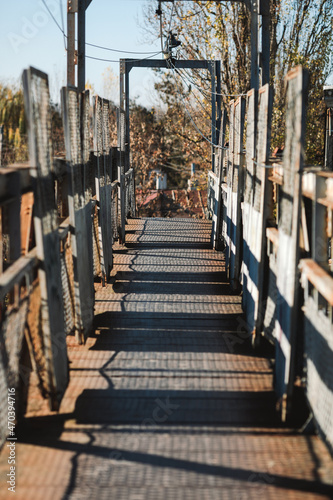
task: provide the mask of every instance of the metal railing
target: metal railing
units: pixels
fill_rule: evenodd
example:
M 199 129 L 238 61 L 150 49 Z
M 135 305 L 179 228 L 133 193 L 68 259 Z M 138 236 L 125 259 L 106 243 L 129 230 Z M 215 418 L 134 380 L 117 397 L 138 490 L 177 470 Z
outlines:
M 267 84 L 257 93 L 253 90 L 247 94 L 247 113 L 241 100 L 230 103 L 229 140 L 221 166 L 227 158 L 227 169 L 219 178 L 210 172 L 208 179 L 208 211 L 213 219 L 219 215 L 223 221 L 212 225 L 212 243 L 222 240 L 225 247 L 226 266 L 231 285 L 238 290 L 242 286 L 242 304 L 249 334 L 255 346 L 263 336 L 275 345 L 275 389 L 284 421 L 293 410 L 295 387 L 302 386 L 318 429 L 333 452 L 333 337 L 332 314 L 333 286 L 332 246 L 333 192 L 333 173 L 321 168 L 306 168 L 304 163 L 305 107 L 307 92 L 307 72 L 299 66 L 289 73 L 286 80 L 286 141 L 282 160 L 270 159 L 270 137 L 272 110 L 272 91 Z
M 38 378 L 42 396 L 48 400 L 51 409 L 57 410 L 69 380 L 66 336 L 75 335 L 77 343 L 82 343 L 93 328 L 94 306 L 94 280 L 101 279 L 106 284 L 113 266 L 113 244 L 120 236 L 121 227 L 125 224 L 125 212 L 120 210 L 122 204 L 126 207 L 126 216 L 135 216 L 134 172 L 132 168 L 124 176 L 124 189 L 120 190 L 121 181 L 112 179 L 112 154 L 110 130 L 117 125 L 111 121 L 111 103 L 96 96 L 93 109 L 94 123 L 91 130 L 89 91 L 79 94 L 75 88 L 64 88 L 61 95 L 66 151 L 66 159 L 52 159 L 48 76 L 30 67 L 24 74 L 24 93 L 30 141 L 30 165 L 22 165 L 0 169 L 0 207 L 2 218 L 0 254 L 0 301 L 1 313 L 0 352 L 0 446 L 4 443 L 7 433 L 7 387 L 16 390 L 16 403 L 24 414 L 32 369 Z M 94 139 L 94 148 L 90 142 L 91 135 Z

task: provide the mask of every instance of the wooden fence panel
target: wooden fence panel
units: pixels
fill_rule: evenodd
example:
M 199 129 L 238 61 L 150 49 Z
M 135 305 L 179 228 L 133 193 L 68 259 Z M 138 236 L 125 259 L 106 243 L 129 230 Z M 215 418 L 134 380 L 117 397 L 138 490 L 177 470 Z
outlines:
M 271 171 L 268 167 L 270 152 L 271 124 L 273 101 L 273 92 L 268 84 L 259 89 L 259 100 L 256 154 L 257 164 L 255 170 L 254 195 L 254 204 L 253 233 L 255 236 L 253 241 L 254 255 L 255 260 L 258 264 L 257 275 L 257 287 L 258 291 L 256 299 L 254 315 L 255 325 L 255 334 L 257 338 L 262 333 L 265 310 L 265 306 L 267 299 L 268 280 L 264 270 L 268 268 L 267 251 L 266 227 L 273 225 L 273 185 L 267 180 Z
M 215 148 L 215 169 L 216 173 L 214 174 L 216 178 L 214 194 L 214 201 L 212 207 L 212 226 L 211 241 L 212 245 L 216 250 L 220 249 L 222 242 L 223 199 L 222 195 L 223 167 L 226 150 L 224 147 L 225 139 L 226 119 L 226 111 L 224 110 L 222 114 L 219 138 L 219 144 L 217 148 Z
M 230 277 L 230 265 L 231 247 L 232 243 L 231 238 L 232 210 L 232 203 L 233 199 L 232 194 L 233 179 L 234 147 L 234 140 L 235 118 L 235 102 L 231 101 L 230 105 L 229 124 L 229 141 L 228 158 L 227 171 L 226 194 L 227 201 L 226 208 L 226 236 L 225 241 L 226 245 L 225 252 L 226 269 L 228 277 Z
M 231 205 L 230 236 L 230 253 L 229 274 L 231 286 L 235 289 L 239 287 L 242 256 L 242 235 L 241 212 L 241 206 L 243 190 L 243 183 L 244 181 L 242 160 L 243 144 L 244 123 L 245 115 L 245 99 L 241 96 L 235 103 L 234 107 L 233 142 L 232 182 Z
M 66 152 L 68 165 L 69 193 L 68 200 L 71 231 L 71 242 L 74 272 L 75 322 L 75 334 L 78 342 L 82 342 L 88 335 L 92 327 L 94 314 L 94 297 L 92 251 L 92 237 L 91 202 L 87 200 L 85 191 L 82 136 L 81 131 L 81 97 L 76 89 L 66 87 L 62 89 L 62 105 Z M 89 94 L 84 98 L 89 100 Z
M 283 184 L 281 188 L 281 202 L 279 224 L 279 241 L 277 257 L 277 293 L 276 316 L 276 358 L 275 369 L 276 391 L 278 396 L 282 398 L 282 418 L 286 417 L 287 407 L 293 393 L 295 356 L 297 336 L 297 327 L 299 280 L 298 264 L 299 260 L 299 244 L 301 201 L 301 174 L 304 162 L 305 115 L 308 75 L 305 69 L 298 67 L 288 73 L 286 80 L 287 85 L 286 114 L 286 136 L 283 163 Z
M 68 365 L 62 294 L 60 254 L 60 246 L 55 199 L 54 183 L 52 177 L 51 113 L 48 80 L 47 75 L 33 68 L 24 71 L 23 77 L 25 108 L 28 124 L 30 163 L 31 161 L 31 175 L 33 179 L 35 200 L 34 211 L 34 222 L 37 247 L 37 256 L 40 262 L 39 273 L 41 296 L 41 316 L 44 345 L 48 376 L 48 385 L 47 389 L 52 409 L 57 408 L 68 383 Z
M 254 195 L 255 173 L 256 140 L 257 114 L 257 104 L 258 96 L 256 91 L 253 89 L 247 93 L 247 120 L 246 143 L 246 162 L 244 176 L 244 198 L 242 214 L 243 228 L 243 252 L 242 275 L 242 283 L 243 287 L 242 304 L 248 326 L 249 331 L 252 332 L 254 328 L 254 317 L 255 303 L 257 299 L 256 266 L 256 262 L 254 262 L 253 247 L 252 243 L 254 235 L 252 234 L 254 229 L 256 234 L 253 211 Z
M 110 218 L 109 213 L 111 209 L 107 202 L 112 198 L 108 194 L 108 179 L 110 179 L 106 172 L 106 163 L 103 136 L 103 112 L 104 100 L 96 95 L 94 101 L 94 148 L 96 160 L 95 185 L 96 185 L 96 195 L 98 214 L 98 227 L 99 247 L 100 261 L 103 280 L 103 285 L 110 275 L 112 261 L 111 248 L 109 245 L 109 236 L 111 232 Z

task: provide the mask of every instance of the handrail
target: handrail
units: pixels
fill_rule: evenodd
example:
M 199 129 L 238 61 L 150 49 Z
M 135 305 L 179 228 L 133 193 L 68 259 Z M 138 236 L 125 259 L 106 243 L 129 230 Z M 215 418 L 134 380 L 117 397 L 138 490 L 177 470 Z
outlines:
M 134 171 L 133 168 L 131 168 L 126 172 L 124 173 L 125 177 L 129 177 L 132 176 Z
M 279 243 L 279 232 L 277 228 L 272 227 L 266 229 L 266 235 L 268 239 L 268 240 L 274 244 L 274 246 L 278 247 Z
M 34 268 L 38 266 L 37 252 L 37 248 L 35 247 L 26 255 L 21 257 L 10 266 L 4 273 L 0 275 L 0 301 L 4 300 L 5 296 L 12 290 L 13 286 L 17 283 L 27 274 L 31 272 Z
M 312 259 L 301 259 L 299 266 L 303 276 L 305 276 L 308 281 L 310 281 L 315 288 L 324 298 L 332 307 L 333 305 L 333 277 L 328 273 L 318 264 Z
M 120 185 L 120 182 L 117 180 L 116 180 L 112 182 L 111 185 L 111 191 L 112 191 L 116 190 Z

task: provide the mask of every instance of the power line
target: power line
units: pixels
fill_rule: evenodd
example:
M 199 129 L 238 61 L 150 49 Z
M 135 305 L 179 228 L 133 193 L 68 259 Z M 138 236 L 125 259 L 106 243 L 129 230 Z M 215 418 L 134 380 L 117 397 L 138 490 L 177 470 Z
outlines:
M 97 60 L 99 61 L 108 62 L 119 63 L 119 60 L 115 60 L 100 58 L 86 55 L 85 57 L 89 59 Z M 161 53 L 161 51 L 159 51 L 145 58 L 131 60 L 131 62 L 137 62 L 153 58 L 155 56 Z
M 63 9 L 62 2 L 63 1 L 59 0 L 59 7 L 61 15 L 62 28 L 63 34 L 63 38 L 65 51 L 67 51 L 66 38 L 64 24 L 64 20 Z
M 131 51 L 121 50 L 90 43 L 86 42 L 85 45 L 97 48 L 104 50 L 120 53 L 132 54 L 141 55 L 152 54 L 152 57 L 158 54 L 162 51 L 156 52 L 151 51 L 147 52 Z M 61 7 L 61 0 L 59 0 L 59 5 L 61 13 L 62 28 L 49 8 L 45 0 L 41 0 L 47 10 L 52 19 L 60 31 L 63 35 L 65 41 L 68 37 L 65 32 L 64 26 L 64 22 L 63 11 Z M 91 56 L 85 56 L 92 59 L 103 60 L 110 62 L 120 62 L 118 61 L 111 61 L 113 60 L 95 58 Z M 65 45 L 65 50 L 67 50 L 66 43 Z
M 204 112 L 204 113 L 208 118 L 205 119 L 209 120 L 207 119 L 211 120 L 211 115 L 208 113 L 203 104 L 201 101 L 191 89 L 190 91 L 193 96 Z M 180 71 L 181 70 L 176 70 L 183 82 L 188 85 L 188 83 L 185 79 Z M 197 90 L 199 90 L 198 88 Z
M 188 78 L 195 87 L 206 97 L 207 97 L 207 94 L 219 96 L 224 97 L 237 97 L 244 96 L 248 95 L 244 93 L 234 94 L 229 94 L 214 92 L 208 89 L 203 89 L 199 87 L 197 83 L 193 80 L 193 78 L 189 76 L 187 71 L 184 70 L 188 76 Z M 182 55 L 186 57 L 187 55 L 183 51 Z
M 152 51 L 145 52 L 133 51 L 129 51 L 116 49 L 110 48 L 103 46 L 98 45 L 86 42 L 86 45 L 89 46 L 105 50 L 120 53 L 135 54 L 139 55 L 140 54 L 144 55 L 147 54 L 156 54 Z
M 172 6 L 171 13 L 169 23 L 168 33 L 172 32 L 171 31 L 171 27 L 172 21 L 174 10 L 175 3 L 173 1 Z
M 58 22 L 52 13 L 45 1 L 46 0 L 42 0 L 42 2 L 47 10 L 49 14 L 57 26 L 59 30 L 63 33 L 64 36 L 66 36 L 64 30 L 63 30 Z
M 185 109 L 191 121 L 198 133 L 202 136 L 204 140 L 213 146 L 218 149 L 222 148 L 218 145 L 214 144 L 211 140 L 206 137 L 196 124 L 192 116 L 187 107 L 182 95 L 181 91 L 178 85 L 176 77 L 175 79 L 176 87 L 177 87 L 179 94 L 180 97 L 183 103 Z M 172 65 L 172 69 L 175 75 L 175 69 L 176 69 L 173 63 L 171 63 Z

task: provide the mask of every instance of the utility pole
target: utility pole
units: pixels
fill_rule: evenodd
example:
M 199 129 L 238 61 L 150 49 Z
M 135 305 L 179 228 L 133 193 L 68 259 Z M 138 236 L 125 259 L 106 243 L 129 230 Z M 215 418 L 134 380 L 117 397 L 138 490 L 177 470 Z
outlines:
M 75 49 L 75 14 L 77 11 L 77 0 L 68 0 L 67 5 L 67 85 L 71 86 L 75 86 L 75 66 L 76 62 Z
M 85 53 L 86 40 L 85 36 L 86 32 L 86 11 L 92 0 L 68 0 L 67 5 L 67 34 L 68 38 L 67 43 L 67 85 L 75 86 L 77 81 L 77 85 L 79 92 L 83 92 L 85 88 L 85 81 L 86 77 L 85 70 Z M 77 14 L 77 52 L 76 49 L 75 37 L 76 29 L 76 18 L 75 14 Z M 75 68 L 77 64 L 77 79 Z

